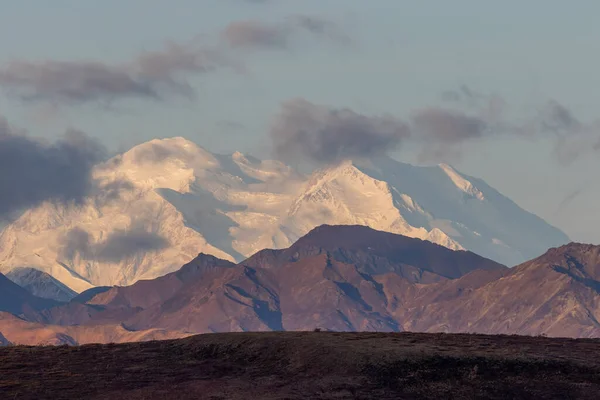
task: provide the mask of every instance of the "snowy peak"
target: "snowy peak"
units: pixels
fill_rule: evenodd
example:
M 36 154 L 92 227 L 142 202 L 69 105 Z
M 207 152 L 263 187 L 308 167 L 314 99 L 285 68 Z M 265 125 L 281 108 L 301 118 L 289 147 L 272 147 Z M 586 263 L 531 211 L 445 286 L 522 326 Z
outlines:
M 173 271 L 188 262 L 201 252 L 232 261 L 240 261 L 265 248 L 285 248 L 319 225 L 358 225 L 430 241 L 455 250 L 467 249 L 506 265 L 514 265 L 543 253 L 547 248 L 565 243 L 569 240 L 562 232 L 522 209 L 479 179 L 462 174 L 450 166 L 418 167 L 386 157 L 370 160 L 346 161 L 324 168 L 306 176 L 279 161 L 262 160 L 237 152 L 228 155 L 214 154 L 184 138 L 176 137 L 143 143 L 95 168 L 94 175 L 98 182 L 97 188 L 83 204 L 66 206 L 47 203 L 28 211 L 0 231 L 0 272 L 5 273 L 20 267 L 31 267 L 47 273 L 77 292 L 96 286 L 129 285 L 141 279 L 151 279 Z
M 439 164 L 439 168 L 447 175 L 457 188 L 470 196 L 479 200 L 484 200 L 484 196 L 482 192 L 474 186 L 471 182 L 466 179 L 452 167 L 446 164 Z
M 136 146 L 124 154 L 115 157 L 99 167 L 95 172 L 96 177 L 114 181 L 119 179 L 134 183 L 138 187 L 149 189 L 166 188 L 183 192 L 188 192 L 197 175 L 203 171 L 218 166 L 219 162 L 212 154 L 186 139 L 177 137 L 166 139 L 156 139 Z
M 464 248 L 438 229 L 430 232 L 426 228 L 412 226 L 406 221 L 397 206 L 397 202 L 388 183 L 371 177 L 363 172 L 350 161 L 344 161 L 338 165 L 315 172 L 309 180 L 305 190 L 292 205 L 289 216 L 291 225 L 296 227 L 298 231 L 307 231 L 321 223 L 344 225 L 362 225 L 377 229 L 412 237 L 429 240 L 456 250 L 460 250 Z M 410 200 L 412 207 L 419 207 Z M 405 201 L 409 201 L 410 197 L 405 195 Z
M 16 268 L 7 273 L 6 277 L 26 290 L 35 296 L 42 298 L 54 300 L 62 302 L 68 302 L 78 294 L 50 275 L 46 273 L 33 268 Z

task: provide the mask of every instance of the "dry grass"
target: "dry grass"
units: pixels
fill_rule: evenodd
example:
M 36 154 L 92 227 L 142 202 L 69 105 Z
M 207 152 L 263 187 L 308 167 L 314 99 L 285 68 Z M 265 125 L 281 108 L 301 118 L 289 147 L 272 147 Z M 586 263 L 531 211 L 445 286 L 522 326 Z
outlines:
M 0 349 L 0 399 L 63 399 L 84 398 L 107 399 L 273 399 L 345 399 L 452 398 L 459 399 L 482 398 L 495 399 L 518 398 L 595 399 L 600 388 L 600 340 L 555 339 L 540 337 L 402 333 L 396 334 L 372 333 L 290 332 L 286 333 L 238 333 L 203 335 L 177 340 L 111 345 L 89 345 L 77 347 L 29 347 L 19 346 Z

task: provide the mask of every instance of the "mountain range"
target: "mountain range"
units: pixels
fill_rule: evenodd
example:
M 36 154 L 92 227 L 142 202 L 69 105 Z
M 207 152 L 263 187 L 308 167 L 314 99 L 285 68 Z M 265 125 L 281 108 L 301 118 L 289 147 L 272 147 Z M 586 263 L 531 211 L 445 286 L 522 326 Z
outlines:
M 260 160 L 237 152 L 230 155 L 214 154 L 183 138 L 170 138 L 144 143 L 95 167 L 95 189 L 82 204 L 63 204 L 45 203 L 22 214 L 3 228 L 0 234 L 0 271 L 21 283 L 33 269 L 45 273 L 45 282 L 32 293 L 61 301 L 96 286 L 131 285 L 140 280 L 153 279 L 177 270 L 201 252 L 236 264 L 265 248 L 285 249 L 320 224 L 340 225 L 361 225 L 388 232 L 426 240 L 453 250 L 469 250 L 505 265 L 512 266 L 538 256 L 548 249 L 569 242 L 568 236 L 521 208 L 479 179 L 462 174 L 448 165 L 417 167 L 385 157 L 374 160 L 344 161 L 305 175 L 278 161 Z M 51 276 L 67 288 L 50 281 Z
M 0 311 L 5 311 L 0 322 L 0 330 L 11 343 L 29 343 L 39 339 L 70 344 L 107 340 L 114 341 L 141 340 L 159 337 L 181 337 L 195 333 L 285 330 L 387 331 L 460 332 L 586 337 L 600 337 L 600 246 L 572 243 L 551 249 L 534 259 L 510 268 L 466 250 L 455 250 L 424 240 L 372 229 L 361 225 L 349 226 L 322 225 L 314 229 L 287 248 L 278 250 L 265 249 L 238 263 L 202 253 L 178 270 L 155 279 L 139 281 L 129 286 L 94 287 L 65 303 L 24 294 L 8 279 L 0 280 Z M 5 293 L 21 293 L 17 297 Z

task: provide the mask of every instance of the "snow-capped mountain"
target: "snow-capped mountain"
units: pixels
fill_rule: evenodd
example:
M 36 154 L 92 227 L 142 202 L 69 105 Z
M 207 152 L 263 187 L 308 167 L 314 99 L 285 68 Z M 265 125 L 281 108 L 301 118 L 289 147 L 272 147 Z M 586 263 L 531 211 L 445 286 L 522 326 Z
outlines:
M 50 275 L 34 268 L 18 267 L 7 273 L 6 277 L 26 290 L 35 296 L 43 298 L 50 299 L 62 302 L 68 302 L 77 295 L 77 293 Z
M 361 163 L 347 161 L 304 176 L 279 161 L 262 161 L 237 152 L 231 155 L 215 155 L 182 137 L 146 142 L 96 167 L 94 174 L 99 188 L 83 205 L 62 206 L 48 203 L 28 211 L 4 229 L 0 235 L 0 273 L 25 266 L 45 271 L 78 292 L 99 285 L 127 285 L 141 279 L 151 279 L 177 269 L 201 252 L 229 260 L 241 260 L 262 249 L 287 247 L 314 227 L 322 224 L 361 225 L 431 241 L 453 249 L 467 249 L 508 265 L 513 265 L 543 253 L 547 248 L 565 243 L 568 239 L 562 232 L 522 209 L 480 180 L 463 175 L 449 166 L 417 167 L 387 158 Z

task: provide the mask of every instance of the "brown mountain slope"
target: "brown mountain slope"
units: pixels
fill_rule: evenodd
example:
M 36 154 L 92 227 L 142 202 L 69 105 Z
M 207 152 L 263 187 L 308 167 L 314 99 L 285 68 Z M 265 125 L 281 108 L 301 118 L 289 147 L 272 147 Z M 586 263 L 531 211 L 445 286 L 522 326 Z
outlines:
M 460 331 L 488 333 L 545 334 L 551 336 L 600 337 L 600 281 L 600 246 L 585 245 L 573 243 L 558 248 L 554 248 L 538 258 L 517 266 L 504 276 L 478 288 L 464 292 L 459 296 L 441 301 L 431 301 L 418 305 L 416 301 L 410 304 L 415 307 L 411 313 L 407 313 L 403 310 L 396 310 L 405 315 L 403 328 L 418 331 L 435 331 L 440 330 L 452 332 Z M 443 283 L 437 290 L 446 291 Z M 392 312 L 398 319 L 398 312 Z
M 440 278 L 457 278 L 475 269 L 496 270 L 505 267 L 469 251 L 454 251 L 428 241 L 382 231 L 378 231 L 365 226 L 355 225 L 321 225 L 311 231 L 287 249 L 279 250 L 262 250 L 241 263 L 249 267 L 271 268 L 276 267 L 320 254 L 328 254 L 333 260 L 356 265 L 361 273 L 378 274 L 393 272 L 411 281 L 427 283 Z M 424 277 L 422 272 L 429 272 Z
M 154 326 L 198 332 L 252 330 L 304 330 L 319 327 L 335 330 L 401 330 L 435 332 L 461 332 L 543 334 L 553 336 L 600 337 L 600 300 L 598 276 L 599 247 L 571 244 L 548 252 L 539 258 L 512 269 L 475 270 L 457 279 L 433 279 L 431 284 L 416 283 L 398 273 L 365 274 L 358 265 L 336 261 L 327 253 L 305 258 L 275 267 L 253 268 L 239 265 L 226 271 L 215 270 L 213 274 L 184 288 L 167 302 L 146 309 L 128 321 L 134 329 L 146 329 Z
M 190 335 L 181 332 L 153 329 L 141 331 L 130 331 L 119 325 L 72 326 L 60 326 L 34 323 L 23 320 L 9 313 L 0 312 L 0 327 L 5 338 L 14 344 L 33 345 L 74 345 L 92 343 L 117 343 L 172 339 L 185 337 Z
M 323 226 L 314 230 L 288 249 L 281 251 L 264 251 L 236 266 L 214 259 L 208 260 L 202 255 L 195 263 L 203 264 L 192 277 L 183 283 L 173 275 L 165 277 L 166 287 L 177 286 L 177 291 L 167 300 L 142 303 L 128 303 L 145 309 L 124 322 L 130 329 L 145 329 L 159 327 L 195 332 L 286 330 L 299 330 L 320 327 L 337 330 L 365 330 L 394 331 L 400 328 L 387 309 L 389 301 L 379 283 L 373 278 L 379 271 L 396 276 L 407 283 L 420 282 L 438 282 L 479 268 L 483 271 L 507 271 L 506 267 L 468 252 L 455 252 L 428 242 L 387 233 L 360 226 Z M 125 304 L 118 296 L 125 296 L 129 299 L 135 285 L 130 288 L 121 288 L 101 293 L 87 303 L 117 306 Z M 157 297 L 146 290 L 140 292 L 151 298 Z M 155 284 L 146 282 L 147 288 Z
M 402 331 L 543 334 L 554 336 L 600 337 L 600 246 L 572 244 L 550 250 L 539 258 L 509 269 L 467 252 L 455 252 L 414 239 L 405 243 L 405 238 L 354 226 L 332 227 L 325 226 L 315 230 L 288 249 L 280 251 L 266 250 L 237 265 L 203 255 L 177 272 L 152 281 L 144 281 L 130 287 L 97 289 L 66 305 L 32 314 L 30 320 L 63 325 L 122 325 L 129 330 L 162 329 L 198 333 L 208 332 L 329 329 L 339 331 Z
M 226 268 L 236 265 L 228 261 L 219 259 L 211 255 L 199 254 L 196 258 L 177 271 L 152 280 L 141 280 L 130 286 L 122 287 L 99 287 L 90 289 L 80 294 L 68 304 L 54 307 L 34 312 L 29 312 L 25 314 L 26 319 L 33 322 L 67 325 L 119 323 L 154 304 L 163 302 L 176 295 L 182 287 L 202 277 L 204 272 L 217 268 Z

